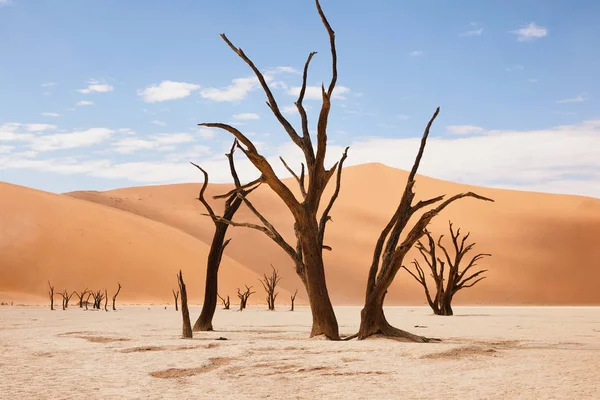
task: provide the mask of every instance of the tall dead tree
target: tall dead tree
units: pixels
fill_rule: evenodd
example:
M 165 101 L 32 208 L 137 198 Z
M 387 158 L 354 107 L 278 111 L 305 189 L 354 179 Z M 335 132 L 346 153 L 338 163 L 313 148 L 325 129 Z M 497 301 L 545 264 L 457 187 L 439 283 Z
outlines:
M 278 244 L 294 261 L 297 273 L 305 285 L 312 313 L 312 322 L 311 336 L 323 335 L 333 340 L 339 340 L 338 324 L 327 289 L 323 259 L 323 249 L 332 250 L 323 243 L 326 225 L 330 219 L 329 214 L 339 193 L 342 167 L 343 162 L 346 157 L 346 149 L 341 160 L 329 169 L 325 169 L 325 161 L 327 142 L 327 126 L 333 93 L 337 80 L 337 56 L 335 42 L 335 34 L 325 16 L 318 0 L 315 5 L 328 34 L 332 59 L 332 77 L 327 89 L 322 85 L 322 103 L 317 124 L 316 146 L 314 146 L 309 130 L 307 113 L 302 103 L 306 92 L 308 69 L 315 52 L 310 53 L 305 63 L 301 88 L 298 99 L 295 103 L 301 118 L 301 135 L 283 115 L 262 73 L 240 48 L 234 46 L 224 34 L 220 36 L 234 52 L 252 69 L 265 93 L 268 100 L 267 104 L 292 141 L 303 153 L 305 161 L 298 176 L 281 158 L 284 165 L 299 183 L 301 197 L 300 201 L 275 173 L 271 165 L 247 136 L 233 126 L 221 123 L 205 123 L 200 125 L 224 130 L 232 134 L 238 141 L 237 145 L 261 174 L 256 182 L 266 183 L 286 205 L 294 219 L 294 228 L 296 236 L 296 247 L 290 245 L 275 229 L 251 204 L 246 197 L 242 196 L 246 205 L 259 217 L 262 225 L 238 223 L 222 218 L 233 226 L 244 226 L 262 231 Z M 325 188 L 337 171 L 336 189 L 320 216 L 318 213 Z M 243 188 L 234 176 L 238 192 Z
M 403 265 L 405 255 L 425 233 L 429 222 L 450 204 L 460 199 L 469 197 L 481 200 L 490 201 L 494 200 L 470 192 L 458 194 L 443 201 L 444 195 L 418 202 L 413 204 L 415 180 L 419 165 L 423 154 L 430 129 L 440 110 L 438 106 L 424 132 L 416 158 L 408 177 L 406 185 L 398 207 L 381 233 L 375 247 L 372 264 L 369 271 L 364 307 L 361 312 L 361 324 L 357 335 L 359 339 L 364 339 L 372 335 L 377 334 L 420 342 L 427 342 L 427 338 L 409 333 L 391 326 L 386 319 L 383 310 L 385 296 L 397 273 Z M 425 208 L 440 202 L 437 206 L 421 214 L 413 226 L 407 228 L 410 218 Z M 400 240 L 402 234 L 404 239 Z
M 290 311 L 294 311 L 294 304 L 295 300 L 298 290 L 297 288 L 292 296 L 291 294 L 291 307 Z
M 64 292 L 59 292 L 59 293 L 62 298 L 62 308 L 64 311 L 67 307 L 68 309 L 68 303 L 73 295 L 76 293 L 74 292 L 70 294 L 65 290 L 62 291 Z
M 175 306 L 175 310 L 178 311 L 178 300 L 180 292 L 178 289 L 176 292 L 174 288 L 172 291 L 173 293 Z
M 436 243 L 428 230 L 426 234 L 428 241 L 426 246 L 419 240 L 416 246 L 428 266 L 435 284 L 435 295 L 432 299 L 426 280 L 426 274 L 417 259 L 413 261 L 415 271 L 403 266 L 415 280 L 423 286 L 427 301 L 435 314 L 448 316 L 454 314 L 451 305 L 454 296 L 459 290 L 473 286 L 485 278 L 484 274 L 487 270 L 476 269 L 477 262 L 483 258 L 492 255 L 485 253 L 477 254 L 471 258 L 464 269 L 460 268 L 466 256 L 473 248 L 475 243 L 465 245 L 470 233 L 468 233 L 460 240 L 460 228 L 455 232 L 450 221 L 449 228 L 455 256 L 453 258 L 441 242 L 444 235 L 439 236 L 437 244 L 444 254 L 445 261 L 436 255 Z
M 51 285 L 49 281 L 48 282 L 49 290 L 48 294 L 50 299 L 50 309 L 53 310 L 54 310 L 54 286 Z
M 273 270 L 270 276 L 263 274 L 263 278 L 259 279 L 267 295 L 266 299 L 267 301 L 267 305 L 269 310 L 275 310 L 275 301 L 278 294 L 279 293 L 275 293 L 276 287 L 279 282 L 281 278 L 278 271 L 271 265 Z
M 183 322 L 182 327 L 182 338 L 193 338 L 192 330 L 187 301 L 187 293 L 185 284 L 182 275 L 182 271 L 180 270 L 177 276 L 178 279 L 179 291 L 181 295 L 181 309 Z
M 118 281 L 118 288 L 116 292 L 112 298 L 112 310 L 115 311 L 116 309 L 115 305 L 116 299 L 118 295 L 119 294 L 122 287 Z
M 75 292 L 75 294 L 79 300 L 79 307 L 82 308 L 83 308 L 83 297 L 88 293 L 88 289 L 87 288 L 82 292 Z
M 223 305 L 226 310 L 230 309 L 230 298 L 228 294 L 226 300 L 217 293 L 218 298 L 221 300 Z
M 209 203 L 205 198 L 204 194 L 208 185 L 208 173 L 198 165 L 191 163 L 196 167 L 201 170 L 204 176 L 204 181 L 199 193 L 198 199 L 206 209 L 215 226 L 215 230 L 209 253 L 207 260 L 207 265 L 205 285 L 204 300 L 201 312 L 193 327 L 193 331 L 212 331 L 213 327 L 212 322 L 216 308 L 217 301 L 218 279 L 218 273 L 223 253 L 231 239 L 225 240 L 225 236 L 227 232 L 229 225 L 218 218 Z M 243 201 L 240 196 L 244 196 L 248 194 L 258 186 L 259 182 L 255 181 L 255 186 L 246 190 L 234 191 L 219 198 L 226 198 L 224 211 L 222 218 L 226 220 L 231 220 Z M 232 171 L 234 171 L 233 158 L 236 144 L 235 141 L 229 153 L 227 155 Z
M 243 311 L 246 307 L 248 299 L 250 295 L 256 293 L 251 291 L 252 286 L 248 287 L 249 286 L 245 285 L 246 289 L 246 291 L 242 293 L 238 287 L 237 292 L 237 293 L 240 300 L 240 306 L 239 311 Z

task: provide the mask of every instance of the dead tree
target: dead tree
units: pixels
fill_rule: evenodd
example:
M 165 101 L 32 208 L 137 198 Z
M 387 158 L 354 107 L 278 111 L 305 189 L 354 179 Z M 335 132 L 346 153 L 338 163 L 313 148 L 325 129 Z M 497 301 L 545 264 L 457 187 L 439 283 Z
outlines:
M 181 309 L 183 322 L 182 327 L 182 338 L 193 338 L 192 330 L 187 301 L 187 293 L 185 283 L 184 283 L 181 270 L 180 270 L 178 275 L 177 275 L 179 287 L 179 291 L 181 295 Z
M 307 113 L 302 103 L 306 92 L 308 70 L 310 62 L 315 52 L 309 54 L 304 67 L 302 83 L 298 99 L 295 104 L 301 117 L 301 134 L 297 131 L 283 115 L 262 73 L 240 48 L 234 46 L 224 34 L 220 36 L 234 52 L 252 69 L 264 91 L 268 100 L 267 104 L 292 141 L 303 153 L 305 161 L 298 176 L 281 158 L 284 165 L 298 182 L 302 198 L 300 201 L 275 173 L 272 166 L 247 136 L 233 126 L 221 123 L 205 123 L 199 125 L 226 130 L 238 140 L 237 145 L 244 153 L 248 159 L 261 173 L 259 179 L 242 187 L 234 176 L 237 192 L 255 182 L 266 183 L 285 204 L 294 218 L 294 228 L 296 236 L 296 247 L 291 246 L 275 229 L 249 202 L 246 196 L 242 196 L 246 205 L 259 217 L 262 225 L 233 222 L 224 218 L 222 220 L 234 226 L 244 226 L 262 231 L 278 244 L 293 260 L 298 274 L 306 288 L 313 318 L 311 336 L 323 335 L 333 340 L 339 340 L 338 324 L 327 289 L 324 270 L 323 249 L 332 250 L 323 242 L 327 222 L 331 220 L 329 214 L 339 193 L 343 161 L 346 157 L 347 148 L 340 161 L 328 169 L 324 168 L 327 143 L 327 126 L 333 93 L 337 80 L 337 56 L 335 42 L 335 34 L 324 14 L 318 0 L 315 5 L 328 34 L 332 59 L 332 77 L 328 87 L 322 86 L 322 103 L 317 124 L 316 147 L 310 134 Z M 324 189 L 337 170 L 336 188 L 326 207 L 320 207 Z M 319 209 L 323 210 L 322 215 L 317 214 Z
M 228 229 L 229 225 L 218 218 L 204 196 L 209 180 L 208 173 L 198 165 L 191 163 L 201 170 L 204 176 L 204 181 L 199 193 L 198 199 L 205 207 L 215 226 L 215 230 L 212 241 L 207 260 L 207 265 L 205 285 L 204 300 L 201 312 L 193 327 L 193 331 L 212 331 L 213 327 L 212 322 L 216 308 L 217 301 L 218 279 L 218 273 L 223 253 L 231 239 L 225 240 L 225 236 Z M 222 219 L 231 220 L 243 201 L 238 195 L 244 196 L 248 194 L 259 185 L 247 190 L 235 191 L 224 196 L 226 198 L 224 211 Z M 235 150 L 236 143 L 235 142 L 227 156 L 232 169 L 233 167 L 233 154 Z
M 226 300 L 217 293 L 218 298 L 221 300 L 223 305 L 226 310 L 230 309 L 230 298 L 228 294 L 227 296 L 227 300 Z
M 119 294 L 122 287 L 118 281 L 118 288 L 116 292 L 112 298 L 112 310 L 115 311 L 116 309 L 115 305 L 116 299 L 118 295 Z
M 108 298 L 107 291 L 105 288 L 104 299 L 105 301 L 104 306 L 104 310 L 107 311 L 108 311 L 107 304 L 108 306 Z
M 88 310 L 89 299 L 92 295 L 93 297 L 93 292 L 88 292 L 88 295 L 85 301 L 85 309 Z
M 172 291 L 173 293 L 175 305 L 175 310 L 178 311 L 178 300 L 180 292 L 178 289 L 176 292 L 174 288 Z
M 277 270 L 271 265 L 273 270 L 271 276 L 267 276 L 266 274 L 263 274 L 263 278 L 259 279 L 264 289 L 267 294 L 266 298 L 269 311 L 275 309 L 275 300 L 278 294 L 275 291 L 277 285 L 281 278 Z
M 88 293 L 88 289 L 87 288 L 82 292 L 78 292 L 80 293 L 75 292 L 75 294 L 79 300 L 79 307 L 82 308 L 83 308 L 83 297 Z
M 68 294 L 68 293 L 65 288 L 65 290 L 62 291 L 64 292 L 59 292 L 59 293 L 62 298 L 62 308 L 64 311 L 67 307 L 68 309 L 68 303 L 71 298 L 75 293 L 75 292 Z
M 294 311 L 294 304 L 295 300 L 298 290 L 297 288 L 293 295 L 291 295 L 291 307 L 290 311 Z
M 460 228 L 455 232 L 450 221 L 449 228 L 455 255 L 453 259 L 441 242 L 444 235 L 439 236 L 437 246 L 443 251 L 446 262 L 436 255 L 436 243 L 430 233 L 426 232 L 428 240 L 427 247 L 419 240 L 416 246 L 429 268 L 435 284 L 435 297 L 432 297 L 426 282 L 424 270 L 416 259 L 413 262 L 415 272 L 403 266 L 415 280 L 423 286 L 427 301 L 435 314 L 448 316 L 454 314 L 451 305 L 453 297 L 459 290 L 473 286 L 486 277 L 482 276 L 488 270 L 471 270 L 476 266 L 478 261 L 492 254 L 482 253 L 473 256 L 464 269 L 460 269 L 461 264 L 464 260 L 467 253 L 473 249 L 475 242 L 465 245 L 470 233 L 468 233 L 460 240 Z
M 94 304 L 93 308 L 96 309 L 100 310 L 102 301 L 104 298 L 104 292 L 103 294 L 101 290 L 99 290 L 94 293 L 93 292 Z
M 48 294 L 51 302 L 50 307 L 51 310 L 54 310 L 54 286 L 51 285 L 49 281 L 48 282 L 49 290 Z
M 239 311 L 243 311 L 246 307 L 248 299 L 250 295 L 256 293 L 251 291 L 252 286 L 249 287 L 245 284 L 246 290 L 243 294 L 238 287 L 237 292 L 237 294 L 240 300 L 240 306 Z
M 413 191 L 415 183 L 415 178 L 425 147 L 431 126 L 440 111 L 438 107 L 429 122 L 424 132 L 416 158 L 408 177 L 406 185 L 398 207 L 381 233 L 375 247 L 372 264 L 368 273 L 367 287 L 364 306 L 361 312 L 361 324 L 357 335 L 359 339 L 364 339 L 372 335 L 377 334 L 420 342 L 428 342 L 427 338 L 409 333 L 391 326 L 386 319 L 383 310 L 385 296 L 397 273 L 403 265 L 405 255 L 425 233 L 428 225 L 432 219 L 453 202 L 463 198 L 470 197 L 481 200 L 490 201 L 494 200 L 470 192 L 454 195 L 433 208 L 421 214 L 412 227 L 407 228 L 409 221 L 413 215 L 427 207 L 440 202 L 444 199 L 444 195 L 413 203 L 415 195 Z M 400 240 L 402 234 L 404 240 Z

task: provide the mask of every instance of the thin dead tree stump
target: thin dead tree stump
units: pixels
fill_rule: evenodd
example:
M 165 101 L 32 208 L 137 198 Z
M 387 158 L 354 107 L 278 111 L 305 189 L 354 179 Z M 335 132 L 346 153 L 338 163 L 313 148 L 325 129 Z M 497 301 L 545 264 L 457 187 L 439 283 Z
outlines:
M 179 291 L 181 295 L 181 309 L 183 322 L 182 329 L 182 338 L 193 338 L 192 330 L 187 301 L 187 293 L 185 284 L 182 276 L 182 272 L 180 269 L 178 276 Z
M 54 310 L 54 286 L 51 285 L 49 281 L 48 282 L 49 290 L 48 294 L 50 299 L 50 309 L 53 310 Z
M 108 298 L 107 291 L 105 288 L 104 299 L 105 301 L 104 306 L 104 310 L 107 311 L 108 311 L 107 304 L 108 306 Z
M 85 301 L 85 309 L 88 310 L 89 299 L 93 294 L 92 292 L 88 292 L 88 295 Z
M 267 295 L 266 299 L 267 301 L 268 310 L 275 310 L 275 301 L 278 294 L 279 293 L 275 293 L 276 287 L 279 282 L 281 278 L 278 271 L 271 265 L 272 271 L 273 269 L 271 276 L 267 276 L 266 274 L 263 274 L 263 278 L 259 279 Z
M 118 281 L 118 288 L 116 292 L 112 298 L 112 310 L 115 311 L 116 311 L 116 309 L 115 305 L 116 299 L 118 295 L 119 294 L 122 287 L 120 283 Z
M 179 311 L 178 306 L 178 300 L 180 293 L 180 292 L 178 289 L 176 292 L 174 288 L 172 291 L 173 293 L 175 306 L 175 310 L 178 311 Z
M 218 298 L 221 300 L 225 310 L 229 310 L 230 308 L 230 298 L 228 294 L 226 300 L 217 293 Z
M 295 300 L 298 290 L 297 288 L 292 296 L 291 294 L 291 307 L 290 311 L 294 311 L 294 304 Z

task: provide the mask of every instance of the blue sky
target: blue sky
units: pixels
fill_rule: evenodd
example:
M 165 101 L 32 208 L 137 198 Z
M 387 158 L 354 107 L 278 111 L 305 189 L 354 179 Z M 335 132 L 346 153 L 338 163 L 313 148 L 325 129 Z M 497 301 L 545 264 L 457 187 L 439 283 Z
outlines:
M 198 181 L 200 177 L 188 160 L 206 166 L 213 181 L 230 181 L 223 155 L 232 142 L 226 132 L 197 128 L 197 122 L 230 122 L 249 135 L 268 158 L 284 155 L 290 164 L 299 165 L 300 156 L 265 104 L 266 99 L 248 67 L 223 42 L 218 33 L 224 33 L 252 59 L 268 78 L 281 108 L 297 127 L 299 119 L 293 107 L 295 88 L 301 84 L 300 71 L 309 52 L 317 51 L 309 75 L 309 85 L 316 87 L 331 78 L 328 39 L 312 1 L 164 1 L 0 0 L 0 180 L 49 191 L 100 190 L 127 186 Z M 600 197 L 600 83 L 596 71 L 600 70 L 600 27 L 595 20 L 600 13 L 599 1 L 384 1 L 322 0 L 322 5 L 336 33 L 339 75 L 329 126 L 330 148 L 327 161 L 335 161 L 345 145 L 351 145 L 347 165 L 377 162 L 400 168 L 410 167 L 425 124 L 437 106 L 442 106 L 420 172 L 437 178 L 477 185 Z M 242 177 L 250 180 L 257 172 L 239 155 L 238 162 Z M 314 130 L 320 101 L 309 97 L 306 101 Z M 283 177 L 286 171 L 274 160 Z

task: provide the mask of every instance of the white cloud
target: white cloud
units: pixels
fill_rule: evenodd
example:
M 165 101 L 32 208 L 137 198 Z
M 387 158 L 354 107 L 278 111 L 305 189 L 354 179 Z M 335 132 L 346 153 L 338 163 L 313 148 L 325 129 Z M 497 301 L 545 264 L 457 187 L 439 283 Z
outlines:
M 294 105 L 288 105 L 281 108 L 282 113 L 287 114 L 294 114 L 298 112 L 298 110 L 296 106 Z
M 542 38 L 548 35 L 548 28 L 538 26 L 533 22 L 519 29 L 511 31 L 509 32 L 516 35 L 518 41 L 527 41 Z
M 39 86 L 43 87 L 49 87 L 57 85 L 57 83 L 55 82 L 46 82 L 48 83 L 44 83 Z
M 322 86 L 307 86 L 304 99 L 307 100 L 322 100 Z M 350 89 L 344 86 L 336 86 L 333 92 L 333 98 L 342 100 L 347 98 L 343 95 L 350 92 Z M 301 87 L 298 86 L 289 88 L 288 93 L 289 94 L 297 97 L 300 93 Z
M 259 80 L 254 76 L 250 77 L 233 79 L 232 84 L 224 88 L 207 88 L 200 91 L 201 97 L 220 102 L 231 102 L 243 100 L 247 96 L 249 92 L 259 87 Z M 269 81 L 268 77 L 265 75 L 265 80 Z
M 480 29 L 463 32 L 459 34 L 459 37 L 468 37 L 477 36 L 481 36 L 483 31 L 483 28 L 478 28 Z
M 114 90 L 115 89 L 111 86 L 106 84 L 91 84 L 85 89 L 80 89 L 77 91 L 84 94 L 95 93 L 104 93 L 109 92 Z
M 585 100 L 584 96 L 582 95 L 578 95 L 578 96 L 574 98 L 570 98 L 559 100 L 555 103 L 569 103 L 584 102 Z
M 11 152 L 14 148 L 14 146 L 0 145 L 0 154 L 6 154 Z
M 59 117 L 60 115 L 61 114 L 50 112 L 45 112 L 41 113 L 42 116 L 51 117 Z
M 241 113 L 233 115 L 233 118 L 239 120 L 256 120 L 260 119 L 260 116 L 258 114 L 254 113 Z
M 51 130 L 56 128 L 56 126 L 55 125 L 45 124 L 28 124 L 26 129 L 30 132 L 42 132 L 46 130 Z
M 152 120 L 151 123 L 157 125 L 162 126 L 162 127 L 166 126 L 166 123 L 161 121 L 156 120 Z
M 170 151 L 175 149 L 172 145 L 194 142 L 194 138 L 192 134 L 184 133 L 175 133 L 173 134 L 164 134 L 154 135 L 147 139 L 141 139 L 133 137 L 122 138 L 112 143 L 112 145 L 116 152 L 123 154 L 130 154 L 140 150 L 147 150 Z
M 292 67 L 288 66 L 278 66 L 278 67 L 264 71 L 263 74 L 273 75 L 281 73 L 298 74 L 302 74 L 298 70 Z
M 423 55 L 424 53 L 422 51 L 418 50 L 415 50 L 411 52 L 408 54 L 412 57 L 419 57 Z
M 33 135 L 20 132 L 20 129 L 23 125 L 19 123 L 6 123 L 1 125 L 0 126 L 0 141 L 24 141 L 28 140 L 33 137 Z
M 74 105 L 79 106 L 90 106 L 95 104 L 91 101 L 87 101 L 83 100 L 78 102 Z
M 101 143 L 109 138 L 113 132 L 112 130 L 104 128 L 92 128 L 87 130 L 68 133 L 63 133 L 39 136 L 37 136 L 33 139 L 31 141 L 30 147 L 35 151 L 43 152 L 50 151 L 86 147 Z
M 152 103 L 180 99 L 190 96 L 193 91 L 199 90 L 201 85 L 183 82 L 178 82 L 166 80 L 157 85 L 150 86 L 142 90 L 138 90 L 138 95 L 142 97 L 145 102 Z
M 446 130 L 450 133 L 458 135 L 465 135 L 476 134 L 485 132 L 485 131 L 482 127 L 469 125 L 454 125 L 452 126 L 448 126 L 447 125 Z

